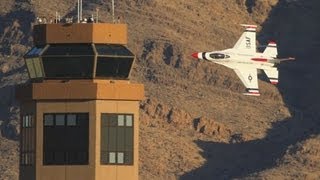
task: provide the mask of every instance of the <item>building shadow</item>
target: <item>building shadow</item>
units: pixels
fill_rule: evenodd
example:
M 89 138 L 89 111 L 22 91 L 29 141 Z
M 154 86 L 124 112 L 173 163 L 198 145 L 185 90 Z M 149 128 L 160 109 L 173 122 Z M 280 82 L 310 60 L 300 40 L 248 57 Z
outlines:
M 317 70 L 320 66 L 320 63 L 314 63 L 315 54 L 320 48 L 311 46 L 305 47 L 308 43 L 316 44 L 318 39 L 320 45 L 320 35 L 314 35 L 320 28 L 317 26 L 311 25 L 317 22 L 319 16 L 320 2 L 314 1 L 289 3 L 285 1 L 280 1 L 272 11 L 264 24 L 260 35 L 258 38 L 261 43 L 266 43 L 268 39 L 277 39 L 279 47 L 279 55 L 283 57 L 286 56 L 292 56 L 296 57 L 296 62 L 285 63 L 279 66 L 280 78 L 280 84 L 278 88 L 292 116 L 289 118 L 280 120 L 273 124 L 263 139 L 259 139 L 242 142 L 230 143 L 211 142 L 199 140 L 194 142 L 202 149 L 201 155 L 207 160 L 204 165 L 183 175 L 180 179 L 185 180 L 190 180 L 199 179 L 204 180 L 221 179 L 244 178 L 251 174 L 260 172 L 267 169 L 277 166 L 277 161 L 283 157 L 289 147 L 307 139 L 311 136 L 319 134 L 320 130 L 320 114 L 316 110 L 319 106 L 320 102 L 318 96 L 320 83 L 316 79 L 320 76 Z M 316 17 L 304 17 L 307 19 L 299 19 L 300 16 L 308 11 L 308 16 L 313 16 L 311 9 Z M 315 42 L 304 42 L 312 38 Z M 306 94 L 306 87 L 310 87 Z M 311 23 L 308 27 L 303 25 Z M 308 37 L 313 34 L 315 37 Z M 307 28 L 311 28 L 305 32 Z
M 25 65 L 20 65 L 13 68 L 5 73 L 0 72 L 0 134 L 1 136 L 11 140 L 18 140 L 20 132 L 19 129 L 19 108 L 18 103 L 16 100 L 15 89 L 18 84 L 22 84 L 27 83 L 28 79 Z
M 18 122 L 16 121 L 18 118 L 18 112 L 19 110 L 16 104 L 15 99 L 15 87 L 10 85 L 0 88 L 0 100 L 1 98 L 0 107 L 0 130 L 1 136 L 11 140 L 18 140 L 19 132 L 18 128 L 19 130 Z
M 201 179 L 201 180 L 212 179 L 228 179 L 245 177 L 253 173 L 255 173 L 274 167 L 279 159 L 284 156 L 287 151 L 288 147 L 306 139 L 315 134 L 319 134 L 320 130 L 320 122 L 314 119 L 312 114 L 305 114 L 297 111 L 293 118 L 286 119 L 273 124 L 272 128 L 266 133 L 268 134 L 265 138 L 249 141 L 237 143 L 228 143 L 208 142 L 199 140 L 194 142 L 204 151 L 200 154 L 206 159 L 206 163 L 201 167 L 186 174 L 181 177 L 182 180 Z
M 35 15 L 32 11 L 31 5 L 27 2 L 18 0 L 15 0 L 15 5 L 11 12 L 0 16 L 0 52 L 6 57 L 5 61 L 14 66 L 9 71 L 4 73 L 0 71 L 0 130 L 1 136 L 11 140 L 18 140 L 19 132 L 19 128 L 18 115 L 19 109 L 15 100 L 15 85 L 18 84 L 26 82 L 25 74 L 26 76 L 26 67 L 18 62 L 13 63 L 8 61 L 17 61 L 22 60 L 18 58 L 8 57 L 12 55 L 12 46 L 17 45 L 30 46 L 32 43 L 32 38 L 30 38 L 32 31 L 32 26 L 35 20 Z M 22 78 L 13 77 L 18 74 L 20 74 Z M 25 49 L 21 49 L 21 53 L 23 53 Z M 20 56 L 22 54 L 16 54 Z
M 4 15 L 0 16 L 0 43 L 1 43 L 0 47 L 0 51 L 2 54 L 9 55 L 11 54 L 11 45 L 20 44 L 24 45 L 29 46 L 32 44 L 32 39 L 30 39 L 30 38 L 32 31 L 32 25 L 36 19 L 35 16 L 34 12 L 32 12 L 29 6 L 24 3 L 17 0 L 16 1 L 14 9 L 14 10 Z

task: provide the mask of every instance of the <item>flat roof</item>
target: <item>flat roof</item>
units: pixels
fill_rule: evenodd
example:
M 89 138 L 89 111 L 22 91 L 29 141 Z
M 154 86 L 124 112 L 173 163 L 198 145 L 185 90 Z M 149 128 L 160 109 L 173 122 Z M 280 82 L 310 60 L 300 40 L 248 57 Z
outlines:
M 54 24 L 39 24 L 34 26 L 34 42 L 36 46 L 48 44 L 57 44 L 61 43 L 65 44 L 70 43 L 85 43 L 108 44 L 120 44 L 124 45 L 127 44 L 127 24 L 102 23 L 56 23 Z

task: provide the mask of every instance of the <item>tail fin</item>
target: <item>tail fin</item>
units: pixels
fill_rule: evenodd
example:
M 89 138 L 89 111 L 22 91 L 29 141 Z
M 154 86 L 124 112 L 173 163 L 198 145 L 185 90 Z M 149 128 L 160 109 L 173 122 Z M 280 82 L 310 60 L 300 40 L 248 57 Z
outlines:
M 241 36 L 240 38 L 234 46 L 234 47 L 232 48 L 237 49 L 244 51 L 248 53 L 256 53 L 256 30 L 257 26 L 255 25 L 247 25 L 241 24 L 241 26 L 243 26 L 246 28 L 244 32 Z
M 264 71 L 268 78 L 271 83 L 275 85 L 278 84 L 278 70 L 277 68 L 273 68 L 271 69 L 264 69 Z
M 277 48 L 277 44 L 274 42 L 269 42 L 269 43 L 263 53 L 263 55 L 269 57 L 276 58 L 278 54 Z

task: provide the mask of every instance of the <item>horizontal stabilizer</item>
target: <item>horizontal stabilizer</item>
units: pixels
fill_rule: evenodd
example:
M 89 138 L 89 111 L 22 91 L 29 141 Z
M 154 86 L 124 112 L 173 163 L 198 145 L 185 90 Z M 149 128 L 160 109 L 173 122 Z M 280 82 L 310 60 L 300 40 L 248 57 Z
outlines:
M 270 69 L 264 70 L 264 71 L 268 78 L 270 82 L 270 83 L 275 85 L 278 84 L 278 73 L 279 75 L 278 70 L 277 68 L 272 68 L 274 69 Z

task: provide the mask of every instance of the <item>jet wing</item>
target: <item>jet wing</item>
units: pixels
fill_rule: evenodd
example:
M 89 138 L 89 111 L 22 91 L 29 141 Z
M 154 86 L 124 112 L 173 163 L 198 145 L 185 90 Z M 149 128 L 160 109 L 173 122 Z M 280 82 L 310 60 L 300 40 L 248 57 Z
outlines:
M 248 68 L 242 67 L 244 68 L 235 68 L 234 70 L 246 88 L 247 93 L 244 93 L 244 95 L 249 95 L 258 96 L 260 95 L 258 86 L 258 82 L 257 69 L 255 68 Z
M 241 25 L 244 26 L 246 28 L 242 35 L 241 36 L 234 46 L 233 49 L 236 49 L 243 53 L 247 53 L 252 54 L 256 53 L 256 27 L 258 26 L 252 25 Z

